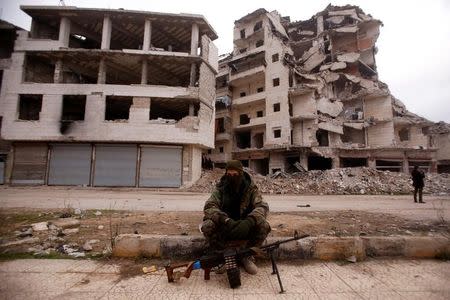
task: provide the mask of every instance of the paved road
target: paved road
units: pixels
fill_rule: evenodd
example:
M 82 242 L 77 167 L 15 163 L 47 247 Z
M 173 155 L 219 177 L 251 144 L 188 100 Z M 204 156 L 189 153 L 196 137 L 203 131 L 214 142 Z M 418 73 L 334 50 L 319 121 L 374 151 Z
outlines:
M 174 284 L 169 284 L 162 270 L 152 274 L 139 274 L 131 277 L 121 275 L 120 266 L 109 262 L 105 263 L 88 260 L 17 260 L 0 263 L 0 299 L 170 299 L 324 299 L 450 299 L 450 286 L 448 282 L 450 275 L 450 262 L 431 260 L 371 260 L 353 264 L 345 264 L 333 262 L 300 262 L 292 264 L 282 263 L 279 266 L 286 293 L 278 295 L 279 287 L 275 276 L 270 274 L 271 269 L 267 263 L 263 262 L 257 275 L 241 274 L 242 287 L 233 290 L 229 288 L 225 274 L 221 275 L 211 274 L 211 281 L 203 281 L 202 271 L 194 271 L 191 278 Z
M 209 194 L 159 191 L 153 191 L 145 189 L 103 188 L 53 187 L 0 187 L 0 207 L 59 208 L 69 207 L 87 209 L 143 210 L 152 211 L 200 211 Z M 425 196 L 426 204 L 414 204 L 410 195 L 395 196 L 385 195 L 332 195 L 314 196 L 292 195 L 264 195 L 264 199 L 269 203 L 271 211 L 278 212 L 301 211 L 351 210 L 361 210 L 382 213 L 389 213 L 417 220 L 428 219 L 437 219 L 443 216 L 446 220 L 450 220 L 450 196 Z M 310 204 L 309 208 L 296 206 Z

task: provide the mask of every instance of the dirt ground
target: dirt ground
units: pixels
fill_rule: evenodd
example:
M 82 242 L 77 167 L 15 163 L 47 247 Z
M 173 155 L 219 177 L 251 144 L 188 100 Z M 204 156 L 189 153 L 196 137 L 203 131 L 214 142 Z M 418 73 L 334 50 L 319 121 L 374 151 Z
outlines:
M 88 254 L 94 256 L 104 255 L 111 246 L 111 242 L 117 234 L 132 233 L 144 234 L 200 236 L 199 227 L 203 216 L 202 212 L 149 212 L 98 210 L 86 210 L 77 215 L 66 210 L 56 209 L 14 209 L 0 209 L 0 253 L 7 253 L 27 252 L 29 248 L 38 245 L 45 248 L 58 249 L 64 244 L 74 247 L 81 247 L 86 241 L 96 240 Z M 270 236 L 281 237 L 293 236 L 294 230 L 314 236 L 337 236 L 374 235 L 378 236 L 401 235 L 450 235 L 450 223 L 443 220 L 439 222 L 427 221 L 415 221 L 392 215 L 352 210 L 338 211 L 271 213 L 268 220 L 272 228 Z M 79 232 L 62 235 L 58 235 L 59 239 L 49 237 L 51 231 L 33 231 L 33 237 L 38 237 L 40 242 L 9 247 L 1 247 L 2 243 L 17 240 L 16 233 L 27 229 L 33 223 L 56 220 L 62 216 L 70 216 L 80 220 Z

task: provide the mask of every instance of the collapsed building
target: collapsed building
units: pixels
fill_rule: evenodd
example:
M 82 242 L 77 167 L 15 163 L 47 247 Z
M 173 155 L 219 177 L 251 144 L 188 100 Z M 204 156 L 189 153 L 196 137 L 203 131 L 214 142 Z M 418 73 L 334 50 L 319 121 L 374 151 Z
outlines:
M 217 49 L 212 41 L 218 36 L 203 16 L 190 14 L 170 14 L 116 9 L 99 9 L 58 6 L 21 6 L 22 10 L 33 18 L 30 32 L 18 29 L 13 51 L 8 60 L 8 68 L 2 69 L 2 88 L 0 102 L 2 122 L 1 137 L 12 144 L 5 175 L 6 181 L 12 184 L 34 184 L 102 186 L 177 187 L 190 184 L 199 178 L 201 173 L 201 156 L 204 149 L 214 147 L 214 126 L 215 76 L 217 72 Z
M 244 165 L 263 175 L 272 174 L 278 171 L 297 171 L 364 166 L 399 172 L 409 172 L 415 165 L 432 172 L 448 169 L 449 150 L 437 148 L 449 144 L 449 135 L 430 131 L 434 123 L 407 111 L 404 105 L 390 93 L 387 85 L 379 80 L 375 57 L 377 51 L 376 44 L 382 23 L 364 12 L 357 6 L 330 6 L 307 21 L 292 22 L 275 11 L 269 12 L 264 9 L 259 9 L 236 21 L 234 29 L 233 52 L 220 58 L 216 85 L 216 147 L 209 155 L 216 165 L 220 166 L 231 157 L 242 161 Z

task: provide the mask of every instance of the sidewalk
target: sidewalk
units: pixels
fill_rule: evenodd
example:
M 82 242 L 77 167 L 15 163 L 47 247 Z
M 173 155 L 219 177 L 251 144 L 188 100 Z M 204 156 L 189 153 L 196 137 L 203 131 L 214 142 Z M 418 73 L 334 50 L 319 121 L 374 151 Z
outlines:
M 226 275 L 211 274 L 211 281 L 204 281 L 202 270 L 193 271 L 191 278 L 174 284 L 169 284 L 164 271 L 148 274 L 136 274 L 132 277 L 119 265 L 121 261 L 108 263 L 89 260 L 49 260 L 34 259 L 0 262 L 0 299 L 182 299 L 366 299 L 450 299 L 450 286 L 448 282 L 450 275 L 450 262 L 431 260 L 370 260 L 354 264 L 346 264 L 335 262 L 308 262 L 280 263 L 279 267 L 281 276 L 286 293 L 280 296 L 278 283 L 275 275 L 271 275 L 270 265 L 266 262 L 259 262 L 260 268 L 258 274 L 252 276 L 242 272 L 241 277 L 242 287 L 233 290 L 229 288 Z

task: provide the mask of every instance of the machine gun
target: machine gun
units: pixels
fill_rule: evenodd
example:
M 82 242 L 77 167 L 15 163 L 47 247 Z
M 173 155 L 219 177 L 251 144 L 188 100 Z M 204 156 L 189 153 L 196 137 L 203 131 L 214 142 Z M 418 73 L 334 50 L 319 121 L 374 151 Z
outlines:
M 177 281 L 182 277 L 189 278 L 193 270 L 200 269 L 204 269 L 204 280 L 209 280 L 211 269 L 218 266 L 225 265 L 226 270 L 229 283 L 231 288 L 236 288 L 241 285 L 240 274 L 240 270 L 237 263 L 243 258 L 253 255 L 259 255 L 265 253 L 269 254 L 272 266 L 272 275 L 276 274 L 281 289 L 280 293 L 285 293 L 275 259 L 274 252 L 282 244 L 307 237 L 310 235 L 299 235 L 297 231 L 295 231 L 294 236 L 291 238 L 264 245 L 265 246 L 240 249 L 232 247 L 228 248 L 223 251 L 217 251 L 207 255 L 205 255 L 194 261 L 188 263 L 170 264 L 166 265 L 165 268 L 167 274 L 168 282 L 173 282 Z M 174 271 L 179 268 L 185 268 L 184 272 L 182 271 Z

